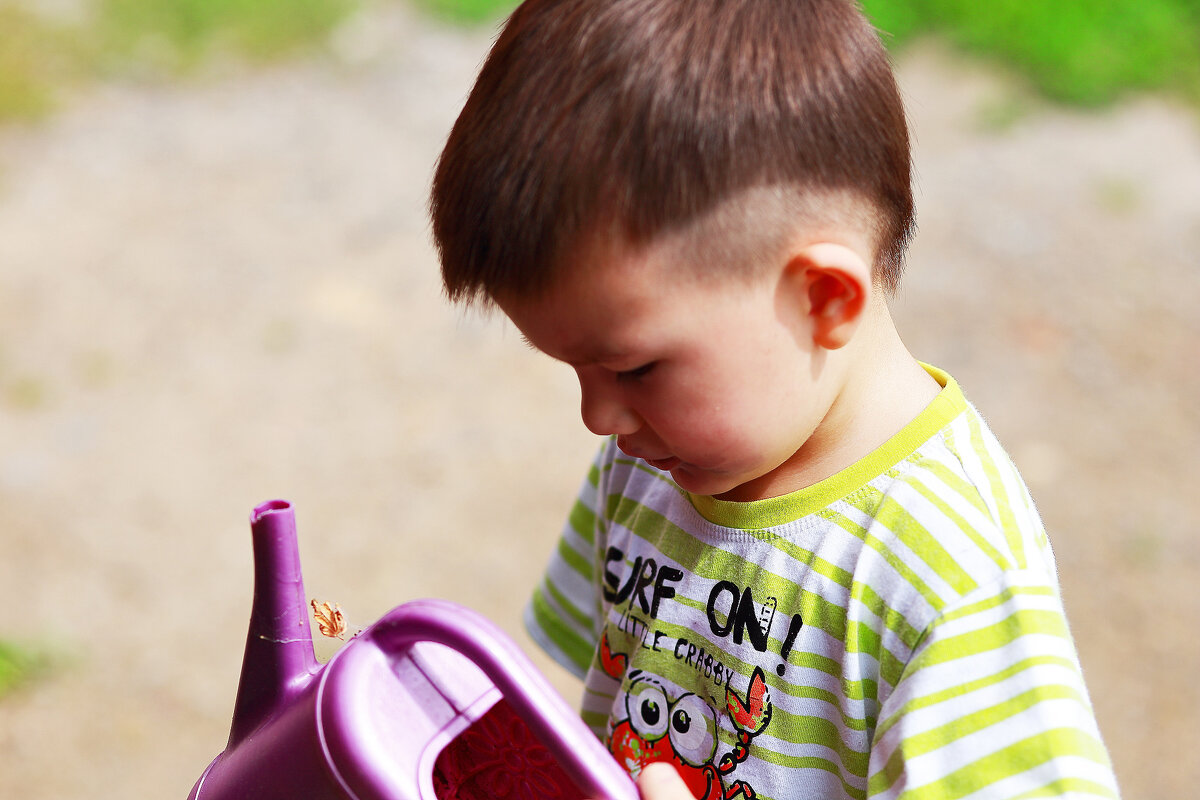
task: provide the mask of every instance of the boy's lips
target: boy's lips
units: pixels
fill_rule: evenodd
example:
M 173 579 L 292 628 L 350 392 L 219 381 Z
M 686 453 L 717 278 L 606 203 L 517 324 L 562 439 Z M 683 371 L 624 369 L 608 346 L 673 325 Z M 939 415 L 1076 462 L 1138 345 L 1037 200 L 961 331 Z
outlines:
M 668 472 L 678 466 L 682 463 L 680 459 L 673 457 L 668 457 L 661 459 L 643 459 L 650 465 L 660 470 Z
M 634 446 L 629 442 L 618 436 L 617 447 L 628 456 L 642 460 L 657 469 L 668 472 L 683 463 L 680 459 L 669 455 L 656 458 L 650 458 L 642 448 Z

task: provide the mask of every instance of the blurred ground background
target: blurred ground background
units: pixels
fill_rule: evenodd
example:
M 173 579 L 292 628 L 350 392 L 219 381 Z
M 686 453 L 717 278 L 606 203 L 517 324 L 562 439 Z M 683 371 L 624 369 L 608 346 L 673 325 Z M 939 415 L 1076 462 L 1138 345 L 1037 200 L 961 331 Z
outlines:
M 442 302 L 423 207 L 433 162 L 494 31 L 436 20 L 400 2 L 337 11 L 323 46 L 272 61 L 294 45 L 240 46 L 241 57 L 201 56 L 165 39 L 113 39 L 103 52 L 138 52 L 81 78 L 73 55 L 93 47 L 65 30 L 87 10 L 79 1 L 0 4 L 0 76 L 33 75 L 37 80 L 9 81 L 9 122 L 0 127 L 0 598 L 0 796 L 25 799 L 183 797 L 227 736 L 253 586 L 247 516 L 257 502 L 283 496 L 296 505 L 308 594 L 340 603 L 352 624 L 365 625 L 402 600 L 428 595 L 452 598 L 486 612 L 526 644 L 517 619 L 595 445 L 576 418 L 577 391 L 570 373 L 529 352 L 502 322 L 463 315 Z M 916 140 L 920 229 L 896 312 L 914 353 L 953 372 L 1016 458 L 1052 531 L 1069 612 L 1098 715 L 1127 798 L 1187 797 L 1200 785 L 1196 673 L 1200 666 L 1200 493 L 1195 491 L 1200 455 L 1200 122 L 1186 92 L 1073 98 L 1102 108 L 1056 106 L 991 61 L 966 60 L 947 45 L 916 38 L 897 55 Z M 572 681 L 539 657 L 555 683 L 574 701 Z M 29 27 L 29 8 L 61 28 Z

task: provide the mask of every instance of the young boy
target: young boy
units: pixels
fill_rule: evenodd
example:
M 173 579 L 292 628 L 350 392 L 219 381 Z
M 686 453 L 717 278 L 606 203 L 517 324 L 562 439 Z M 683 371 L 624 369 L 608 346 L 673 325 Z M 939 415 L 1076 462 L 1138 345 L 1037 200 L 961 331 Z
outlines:
M 449 297 L 501 308 L 533 346 L 575 369 L 582 389 L 582 421 L 605 439 L 526 619 L 534 638 L 586 681 L 582 716 L 636 778 L 650 764 L 640 784 L 648 798 L 780 798 L 1117 796 L 1117 791 L 1065 622 L 1050 548 L 1032 501 L 1014 467 L 949 375 L 913 360 L 895 331 L 888 308 L 913 226 L 909 145 L 902 104 L 879 37 L 850 0 L 527 0 L 501 32 L 439 160 L 430 206 Z

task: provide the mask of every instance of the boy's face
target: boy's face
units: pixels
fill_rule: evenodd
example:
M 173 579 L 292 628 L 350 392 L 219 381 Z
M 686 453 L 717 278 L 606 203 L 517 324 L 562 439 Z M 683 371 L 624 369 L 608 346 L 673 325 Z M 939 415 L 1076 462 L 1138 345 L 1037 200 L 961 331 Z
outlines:
M 667 245 L 634 251 L 608 246 L 584 248 L 579 260 L 545 293 L 532 298 L 499 297 L 496 301 L 532 346 L 575 368 L 582 389 L 581 414 L 586 427 L 598 435 L 616 435 L 619 449 L 670 473 L 679 485 L 691 493 L 743 501 L 778 495 L 800 487 L 788 484 L 787 476 L 836 398 L 821 378 L 823 354 L 806 332 L 804 315 L 784 302 L 779 271 L 766 269 L 749 278 L 694 277 L 695 267 L 683 262 L 685 248 Z

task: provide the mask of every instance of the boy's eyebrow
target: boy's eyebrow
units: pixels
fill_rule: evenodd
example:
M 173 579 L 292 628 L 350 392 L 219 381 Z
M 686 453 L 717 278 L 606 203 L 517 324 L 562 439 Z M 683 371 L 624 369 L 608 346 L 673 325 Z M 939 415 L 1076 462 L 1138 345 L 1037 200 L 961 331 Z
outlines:
M 597 350 L 577 355 L 572 354 L 565 358 L 554 355 L 550 356 L 571 366 L 582 366 L 619 360 L 628 356 L 622 351 L 603 351 Z M 544 355 L 550 355 L 540 348 L 522 332 L 518 332 L 521 342 L 530 349 Z

